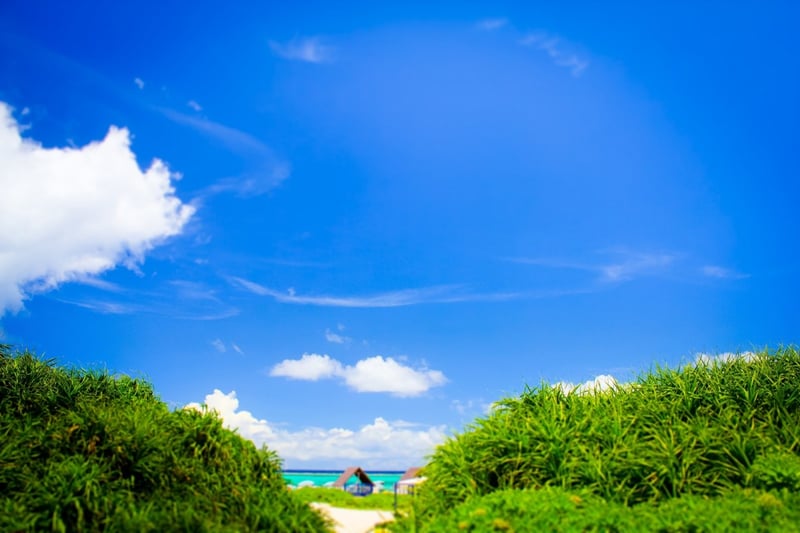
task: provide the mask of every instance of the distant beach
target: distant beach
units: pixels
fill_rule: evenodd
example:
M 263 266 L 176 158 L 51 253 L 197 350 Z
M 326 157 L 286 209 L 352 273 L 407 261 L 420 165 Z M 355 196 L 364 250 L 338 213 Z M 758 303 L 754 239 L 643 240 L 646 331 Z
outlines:
M 301 483 L 305 481 L 311 481 L 317 487 L 323 487 L 327 483 L 331 483 L 337 480 L 344 470 L 304 470 L 288 469 L 283 471 L 283 476 L 287 483 L 296 487 Z M 393 490 L 395 483 L 404 475 L 402 471 L 377 471 L 366 470 L 367 473 L 373 482 L 383 482 L 384 490 Z

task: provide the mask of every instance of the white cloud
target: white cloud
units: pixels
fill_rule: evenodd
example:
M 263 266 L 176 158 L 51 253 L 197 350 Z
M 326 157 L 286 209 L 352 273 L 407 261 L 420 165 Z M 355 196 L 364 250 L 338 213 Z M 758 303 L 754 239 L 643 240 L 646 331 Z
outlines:
M 504 301 L 520 297 L 520 293 L 496 293 L 476 294 L 459 291 L 462 287 L 458 285 L 445 285 L 416 289 L 406 289 L 365 296 L 332 296 L 328 295 L 310 296 L 299 295 L 294 288 L 290 288 L 285 292 L 281 292 L 240 277 L 229 277 L 232 283 L 260 296 L 269 296 L 282 303 L 335 307 L 366 308 L 398 307 L 430 303 L 449 303 L 479 301 Z
M 477 27 L 482 30 L 488 31 L 492 31 L 497 30 L 504 27 L 508 24 L 508 20 L 505 18 L 488 18 L 482 20 L 477 23 Z
M 299 360 L 292 360 L 288 359 L 281 362 L 274 366 L 270 372 L 270 375 L 276 377 L 286 377 L 292 379 L 315 381 L 329 378 L 341 375 L 342 367 L 341 363 L 327 355 L 311 354 L 305 353 Z
M 722 279 L 743 279 L 749 277 L 748 275 L 737 271 L 714 265 L 707 265 L 702 267 L 701 271 L 704 276 Z
M 582 384 L 576 384 L 568 382 L 559 382 L 552 386 L 558 388 L 565 394 L 589 394 L 614 389 L 620 385 L 618 381 L 612 375 L 600 375 L 595 378 L 587 381 Z
M 447 381 L 443 373 L 436 370 L 429 370 L 425 368 L 415 369 L 401 364 L 390 357 L 374 356 L 357 362 L 355 366 L 346 366 L 342 375 L 347 385 L 358 392 L 387 392 L 399 396 L 416 396 L 425 392 L 431 388 L 442 385 Z
M 231 343 L 231 345 L 232 349 L 238 353 L 243 355 L 244 353 L 242 349 L 235 343 Z
M 442 372 L 421 367 L 416 369 L 402 364 L 390 357 L 385 358 L 379 355 L 360 360 L 354 365 L 345 365 L 327 355 L 305 354 L 298 360 L 287 359 L 274 366 L 270 372 L 270 376 L 313 381 L 322 379 L 339 378 L 350 388 L 358 392 L 388 393 L 397 396 L 404 397 L 417 396 L 434 387 L 442 385 L 448 381 Z
M 319 38 L 315 37 L 294 39 L 285 43 L 281 43 L 274 41 L 269 42 L 270 47 L 274 54 L 285 59 L 316 63 L 330 62 L 333 58 L 333 49 L 329 46 L 324 45 Z
M 589 67 L 589 61 L 582 58 L 568 50 L 560 39 L 544 32 L 535 32 L 525 36 L 524 38 L 520 40 L 520 44 L 533 47 L 546 53 L 555 65 L 569 69 L 571 73 L 574 77 L 578 77 Z
M 717 354 L 698 353 L 695 357 L 695 365 L 711 365 L 715 363 L 722 363 L 729 362 L 740 359 L 746 361 L 752 361 L 759 356 L 756 352 L 746 351 L 744 352 L 728 352 Z
M 144 258 L 145 253 L 168 237 L 178 234 L 195 210 L 175 197 L 171 179 L 176 178 L 160 160 L 154 160 L 145 172 L 140 169 L 130 148 L 130 136 L 127 129 L 112 126 L 104 139 L 79 148 L 44 148 L 36 141 L 22 138 L 9 106 L 0 101 L 0 206 L 0 308 L 0 315 L 7 310 L 20 310 L 24 299 L 31 294 L 52 289 L 62 282 L 94 276 L 121 263 L 132 268 Z
M 225 353 L 226 352 L 226 348 L 225 344 L 221 339 L 217 338 L 212 341 L 211 344 L 217 351 L 221 353 Z
M 201 105 L 199 104 L 194 100 L 189 100 L 186 105 L 195 111 L 199 112 L 203 109 Z
M 344 344 L 353 340 L 349 337 L 332 332 L 330 329 L 326 329 L 325 333 L 325 337 L 327 341 L 332 343 L 339 344 Z
M 141 78 L 137 77 L 133 80 L 135 85 L 141 90 L 144 88 L 145 84 L 145 83 Z
M 370 423 L 354 429 L 338 428 L 317 428 L 313 427 L 292 431 L 254 416 L 251 412 L 240 410 L 235 391 L 225 394 L 216 389 L 204 398 L 207 408 L 216 411 L 227 427 L 237 430 L 242 436 L 251 440 L 257 445 L 266 445 L 277 452 L 284 461 L 287 468 L 297 468 L 301 467 L 337 469 L 356 464 L 368 469 L 392 469 L 403 470 L 411 466 L 424 464 L 426 456 L 430 455 L 436 446 L 446 439 L 445 426 L 423 426 L 403 421 L 388 421 L 379 416 Z M 192 403 L 187 408 L 202 409 L 198 403 Z

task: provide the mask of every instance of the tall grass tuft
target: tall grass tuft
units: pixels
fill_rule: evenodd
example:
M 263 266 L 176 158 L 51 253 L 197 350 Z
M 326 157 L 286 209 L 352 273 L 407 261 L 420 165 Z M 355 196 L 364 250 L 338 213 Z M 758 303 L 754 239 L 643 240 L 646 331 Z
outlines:
M 171 411 L 143 380 L 112 376 L 105 372 L 60 368 L 28 351 L 16 352 L 6 345 L 0 345 L 0 531 L 220 531 L 314 532 L 327 530 L 325 520 L 286 489 L 276 454 L 264 448 L 258 450 L 253 443 L 224 428 L 216 415 L 189 410 Z
M 495 411 L 438 447 L 424 471 L 428 479 L 419 492 L 415 512 L 423 521 L 474 498 L 509 489 L 555 489 L 588 493 L 614 505 L 659 504 L 681 496 L 714 497 L 740 489 L 797 491 L 800 487 L 800 356 L 796 348 L 783 348 L 771 353 L 766 350 L 753 356 L 700 362 L 676 369 L 658 368 L 631 383 L 608 390 L 570 393 L 546 384 L 527 389 L 518 397 L 502 400 Z

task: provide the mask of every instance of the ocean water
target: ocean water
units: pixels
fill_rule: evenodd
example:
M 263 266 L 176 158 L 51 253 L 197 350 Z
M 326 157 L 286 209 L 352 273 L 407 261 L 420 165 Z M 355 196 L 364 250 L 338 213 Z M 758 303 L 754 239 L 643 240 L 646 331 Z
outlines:
M 309 470 L 283 470 L 283 476 L 287 483 L 295 486 L 304 481 L 310 481 L 314 483 L 314 486 L 321 487 L 330 482 L 335 482 L 343 472 L 341 471 Z M 402 476 L 403 472 L 393 471 L 372 471 L 364 470 L 373 482 L 383 481 L 384 490 L 393 490 L 395 484 Z

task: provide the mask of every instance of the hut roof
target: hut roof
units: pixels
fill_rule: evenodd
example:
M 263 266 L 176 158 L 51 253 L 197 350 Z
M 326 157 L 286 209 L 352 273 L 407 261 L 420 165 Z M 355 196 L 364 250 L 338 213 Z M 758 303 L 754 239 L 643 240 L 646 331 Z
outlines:
M 346 469 L 334 483 L 333 487 L 343 488 L 348 481 L 354 476 L 358 477 L 360 483 L 368 485 L 373 485 L 373 483 L 361 467 L 354 466 Z
M 421 469 L 421 467 L 410 467 L 401 477 L 399 481 L 403 481 L 417 477 L 419 472 Z

